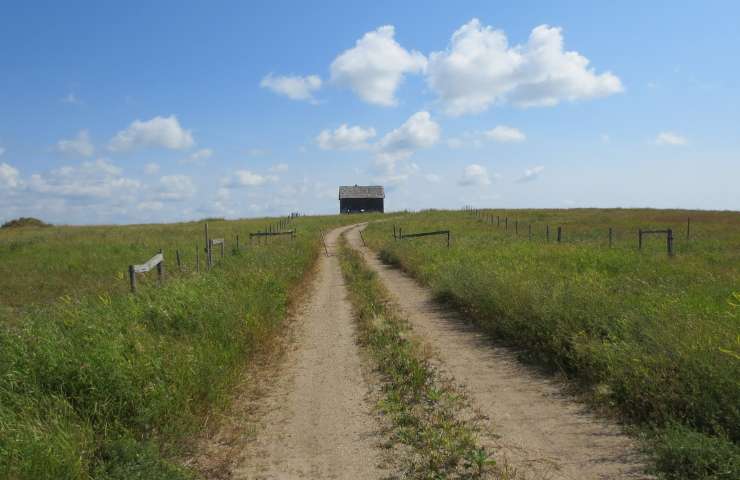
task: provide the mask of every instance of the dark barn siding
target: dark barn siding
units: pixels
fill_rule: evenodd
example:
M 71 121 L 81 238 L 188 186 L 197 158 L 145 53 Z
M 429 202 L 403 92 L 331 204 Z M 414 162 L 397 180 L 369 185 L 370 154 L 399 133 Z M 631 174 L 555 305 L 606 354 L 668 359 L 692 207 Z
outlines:
M 377 212 L 384 213 L 384 200 L 381 198 L 346 198 L 340 200 L 340 213 L 350 213 L 371 212 Z

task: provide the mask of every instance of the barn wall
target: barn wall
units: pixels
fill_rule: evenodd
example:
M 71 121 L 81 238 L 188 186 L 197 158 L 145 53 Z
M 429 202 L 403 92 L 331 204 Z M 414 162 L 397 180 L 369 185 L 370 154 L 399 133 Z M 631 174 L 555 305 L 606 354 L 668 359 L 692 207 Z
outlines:
M 351 198 L 347 199 L 340 199 L 340 213 L 350 213 L 371 212 L 378 212 L 383 213 L 384 209 L 384 199 L 380 198 Z

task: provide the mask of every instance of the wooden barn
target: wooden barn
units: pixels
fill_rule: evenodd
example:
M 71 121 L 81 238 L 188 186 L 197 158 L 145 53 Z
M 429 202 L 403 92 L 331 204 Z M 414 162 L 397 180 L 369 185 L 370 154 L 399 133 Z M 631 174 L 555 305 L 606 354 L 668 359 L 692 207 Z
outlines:
M 385 196 L 383 186 L 361 186 L 355 185 L 353 186 L 340 186 L 339 191 L 340 213 L 384 212 L 384 200 Z

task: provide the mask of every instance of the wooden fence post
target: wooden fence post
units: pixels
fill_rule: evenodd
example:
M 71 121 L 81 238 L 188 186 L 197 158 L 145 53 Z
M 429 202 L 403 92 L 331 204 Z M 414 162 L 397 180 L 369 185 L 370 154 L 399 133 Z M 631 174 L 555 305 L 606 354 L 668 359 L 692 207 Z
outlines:
M 561 241 L 562 227 L 560 226 L 558 226 L 557 233 L 557 242 L 560 243 Z
M 687 217 L 687 222 L 686 237 L 687 241 L 690 240 L 690 228 L 691 226 L 690 221 L 690 217 Z
M 450 248 L 450 233 L 448 230 L 447 235 L 447 248 Z
M 182 272 L 181 258 L 180 255 L 179 249 L 176 249 L 176 260 L 177 266 L 179 271 Z
M 158 286 L 162 286 L 164 278 L 164 259 L 157 264 L 158 284 Z M 162 254 L 163 250 L 160 248 L 158 253 Z
M 239 236 L 237 233 L 236 238 L 236 250 L 239 251 L 240 247 L 239 240 Z
M 638 249 L 641 250 L 642 248 L 642 229 L 638 229 Z
M 669 257 L 674 255 L 673 244 L 673 234 L 672 229 L 668 229 L 667 232 L 667 247 Z
M 209 271 L 213 264 L 212 257 L 212 239 L 209 239 L 207 247 L 207 269 L 208 267 Z
M 612 227 L 609 227 L 608 235 L 609 239 L 609 248 L 612 248 L 613 242 L 613 232 Z
M 532 223 L 528 224 L 528 238 L 531 242 L 532 238 L 532 231 L 531 224 Z
M 205 234 L 204 232 L 205 237 L 205 241 L 204 245 L 207 251 L 209 241 L 208 224 L 206 221 L 205 226 Z
M 197 241 L 195 244 L 195 256 L 196 272 L 200 272 L 199 250 L 199 247 Z
M 548 244 L 550 240 L 550 229 L 549 225 L 550 224 L 546 225 L 546 240 Z
M 129 265 L 129 276 L 131 292 L 136 294 L 136 274 L 134 269 L 134 265 Z
M 497 220 L 497 227 L 500 227 L 500 217 L 498 214 L 496 218 Z
M 515 236 L 518 236 L 518 219 L 515 219 Z
M 505 231 L 508 231 L 508 217 L 505 217 Z

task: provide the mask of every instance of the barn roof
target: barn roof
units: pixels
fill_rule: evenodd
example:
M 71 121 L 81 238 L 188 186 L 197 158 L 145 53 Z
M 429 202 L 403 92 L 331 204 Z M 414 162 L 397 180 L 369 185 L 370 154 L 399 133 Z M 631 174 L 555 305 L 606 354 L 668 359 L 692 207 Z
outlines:
M 352 198 L 384 198 L 384 186 L 361 186 L 355 185 L 353 186 L 339 186 L 339 199 Z

